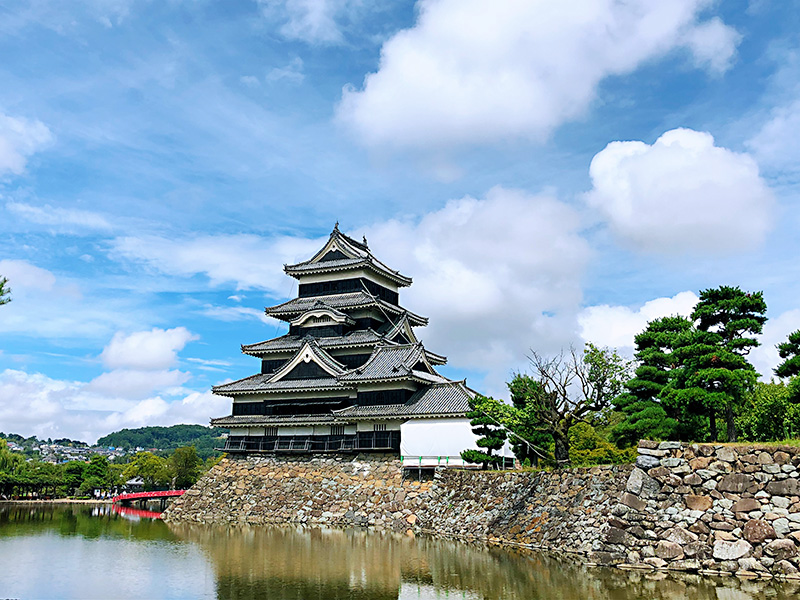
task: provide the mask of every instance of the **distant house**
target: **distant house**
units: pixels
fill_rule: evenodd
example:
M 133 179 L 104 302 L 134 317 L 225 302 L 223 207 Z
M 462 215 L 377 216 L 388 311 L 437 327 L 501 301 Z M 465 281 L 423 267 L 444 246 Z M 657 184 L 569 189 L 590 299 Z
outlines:
M 429 320 L 400 306 L 399 289 L 410 285 L 412 280 L 382 263 L 372 254 L 365 239 L 360 243 L 342 233 L 336 224 L 326 244 L 309 260 L 284 267 L 284 272 L 298 280 L 298 297 L 265 310 L 267 315 L 290 324 L 286 335 L 241 347 L 243 352 L 261 360 L 260 373 L 212 388 L 214 393 L 232 398 L 231 415 L 212 419 L 211 425 L 230 429 L 224 448 L 229 453 L 291 453 L 298 454 L 375 452 L 401 456 L 406 467 L 463 466 L 460 451 L 475 446 L 475 438 L 465 416 L 474 393 L 463 381 L 453 381 L 439 374 L 435 368 L 446 363 L 445 357 L 427 350 L 415 335 L 415 328 L 425 326 Z

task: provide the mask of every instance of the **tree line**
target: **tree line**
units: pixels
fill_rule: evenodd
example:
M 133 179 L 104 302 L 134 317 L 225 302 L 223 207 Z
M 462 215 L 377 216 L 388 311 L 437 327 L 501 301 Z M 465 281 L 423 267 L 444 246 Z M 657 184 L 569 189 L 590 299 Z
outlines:
M 700 441 L 767 441 L 787 439 L 800 436 L 800 330 L 792 332 L 776 348 L 782 360 L 773 373 L 780 380 L 764 384 L 748 358 L 767 319 L 763 292 L 746 292 L 737 287 L 725 286 L 701 291 L 690 317 L 672 316 L 654 319 L 636 336 L 633 361 L 623 358 L 617 351 L 587 343 L 581 353 L 573 349 L 550 358 L 531 351 L 531 374 L 516 374 L 508 384 L 510 404 L 479 395 L 471 402 L 473 432 L 479 436 L 477 447 L 461 454 L 468 462 L 496 465 L 502 460 L 496 452 L 509 440 L 516 457 L 527 464 L 595 464 L 603 462 L 625 462 L 636 457 L 632 447 L 641 439 Z
M 205 462 L 200 458 L 193 446 L 177 448 L 167 458 L 148 452 L 139 452 L 126 463 L 110 462 L 107 457 L 97 454 L 92 455 L 88 461 L 74 460 L 59 465 L 38 460 L 27 460 L 24 454 L 10 450 L 5 440 L 0 437 L 0 497 L 6 498 L 19 497 L 45 497 L 90 496 L 97 490 L 108 492 L 123 490 L 127 481 L 136 478 L 141 478 L 144 490 L 163 489 L 184 489 L 193 485 L 205 471 L 221 459 L 210 457 Z

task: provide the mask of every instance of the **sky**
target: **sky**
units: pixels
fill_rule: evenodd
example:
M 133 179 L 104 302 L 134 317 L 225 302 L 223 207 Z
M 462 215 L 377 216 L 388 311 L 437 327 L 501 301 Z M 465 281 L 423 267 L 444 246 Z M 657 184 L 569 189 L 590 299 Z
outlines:
M 210 394 L 211 386 L 259 372 L 258 360 L 241 354 L 239 346 L 282 335 L 287 325 L 264 316 L 263 309 L 297 295 L 297 281 L 283 274 L 282 265 L 306 259 L 322 246 L 337 220 L 344 232 L 367 239 L 375 256 L 415 281 L 401 292 L 401 304 L 431 321 L 417 332 L 429 349 L 450 359 L 441 373 L 501 399 L 512 374 L 526 370 L 531 351 L 548 355 L 588 341 L 631 355 L 634 336 L 654 317 L 690 313 L 700 291 L 726 284 L 764 293 L 769 319 L 751 360 L 767 381 L 778 360 L 774 346 L 800 325 L 800 6 L 782 1 L 622 0 L 430 0 L 383 2 L 372 0 L 0 0 L 0 275 L 8 278 L 13 300 L 0 308 L 0 432 L 90 441 L 124 427 L 202 422 L 230 413 L 230 400 Z

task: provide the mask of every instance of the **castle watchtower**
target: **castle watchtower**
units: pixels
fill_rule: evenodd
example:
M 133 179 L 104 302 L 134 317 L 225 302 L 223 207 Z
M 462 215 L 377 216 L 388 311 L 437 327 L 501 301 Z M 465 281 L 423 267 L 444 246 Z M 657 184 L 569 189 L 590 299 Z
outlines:
M 212 388 L 214 393 L 232 398 L 232 415 L 211 420 L 213 425 L 231 430 L 224 450 L 234 453 L 330 453 L 379 452 L 400 455 L 414 466 L 440 464 L 461 465 L 460 451 L 475 445 L 466 416 L 473 393 L 463 381 L 452 381 L 439 374 L 435 367 L 446 363 L 445 357 L 426 350 L 415 334 L 414 328 L 427 325 L 428 320 L 400 306 L 399 289 L 411 285 L 412 280 L 387 266 L 372 255 L 365 239 L 360 243 L 341 232 L 336 224 L 326 244 L 309 260 L 284 267 L 284 272 L 298 280 L 298 297 L 267 309 L 265 314 L 289 323 L 288 334 L 262 342 L 242 346 L 243 352 L 261 360 L 260 373 Z

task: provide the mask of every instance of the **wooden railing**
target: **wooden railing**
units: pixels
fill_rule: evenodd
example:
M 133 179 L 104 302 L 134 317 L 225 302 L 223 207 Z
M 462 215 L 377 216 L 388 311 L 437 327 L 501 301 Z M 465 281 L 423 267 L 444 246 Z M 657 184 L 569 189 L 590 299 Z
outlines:
M 249 437 L 245 438 L 235 437 L 228 439 L 223 450 L 227 452 L 306 453 L 326 453 L 372 451 L 399 451 L 400 443 L 400 431 L 379 431 L 377 432 L 364 432 L 353 435 L 323 436 L 282 436 L 267 438 Z

